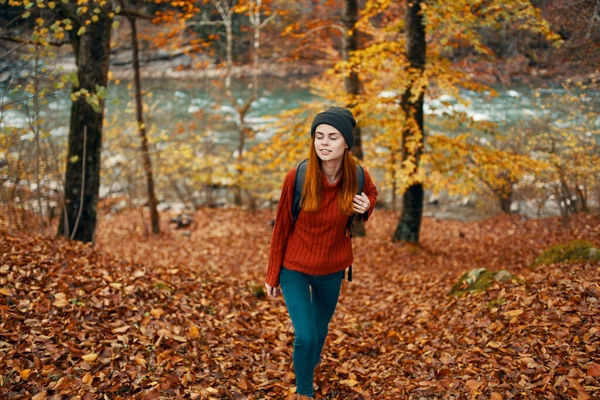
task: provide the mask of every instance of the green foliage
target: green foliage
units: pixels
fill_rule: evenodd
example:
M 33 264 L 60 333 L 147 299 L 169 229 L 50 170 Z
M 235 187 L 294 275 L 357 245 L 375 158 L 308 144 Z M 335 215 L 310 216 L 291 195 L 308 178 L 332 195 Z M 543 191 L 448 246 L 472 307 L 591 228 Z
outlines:
M 505 281 L 515 278 L 504 270 L 496 272 L 482 268 L 478 268 L 465 272 L 461 277 L 458 282 L 454 285 L 450 291 L 449 295 L 461 296 L 468 293 L 484 292 L 496 281 Z
M 600 261 L 600 249 L 594 247 L 592 242 L 581 240 L 575 240 L 567 243 L 556 245 L 548 249 L 535 259 L 534 263 L 531 266 L 532 269 L 542 265 L 548 265 L 560 262 L 578 262 L 585 261 L 596 262 Z

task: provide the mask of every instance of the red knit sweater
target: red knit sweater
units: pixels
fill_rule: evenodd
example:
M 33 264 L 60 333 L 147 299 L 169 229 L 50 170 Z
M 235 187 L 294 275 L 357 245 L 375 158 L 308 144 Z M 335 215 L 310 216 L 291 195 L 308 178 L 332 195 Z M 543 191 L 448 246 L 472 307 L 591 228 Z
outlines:
M 301 211 L 294 225 L 292 213 L 296 168 L 292 168 L 287 174 L 284 180 L 282 192 L 277 211 L 275 224 L 271 242 L 269 264 L 265 282 L 274 287 L 279 286 L 279 277 L 282 265 L 289 269 L 312 275 L 324 275 L 340 271 L 350 266 L 353 261 L 351 238 L 345 234 L 345 228 L 349 218 L 340 211 L 337 196 L 342 187 L 341 178 L 331 185 L 323 174 L 322 177 L 323 192 L 319 210 L 315 212 L 309 212 Z M 365 168 L 363 192 L 368 196 L 370 203 L 370 208 L 366 213 L 361 215 L 362 220 L 366 221 L 373 211 L 378 193 L 376 188 Z

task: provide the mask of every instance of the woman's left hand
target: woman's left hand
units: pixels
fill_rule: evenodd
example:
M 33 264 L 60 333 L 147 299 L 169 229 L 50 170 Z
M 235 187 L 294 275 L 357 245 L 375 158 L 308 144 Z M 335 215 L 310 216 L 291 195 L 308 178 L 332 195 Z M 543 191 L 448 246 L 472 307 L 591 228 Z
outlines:
M 360 195 L 356 194 L 353 201 L 354 211 L 359 214 L 362 214 L 368 211 L 370 207 L 370 202 L 367 196 L 363 191 Z

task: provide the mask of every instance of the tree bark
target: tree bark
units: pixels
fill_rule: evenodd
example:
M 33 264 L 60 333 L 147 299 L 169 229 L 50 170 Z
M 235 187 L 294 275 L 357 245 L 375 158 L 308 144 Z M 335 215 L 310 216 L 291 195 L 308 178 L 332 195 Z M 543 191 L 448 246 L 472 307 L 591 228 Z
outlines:
M 411 70 L 416 72 L 410 74 L 411 80 L 402 97 L 402 106 L 407 122 L 404 127 L 402 141 L 402 159 L 405 160 L 411 153 L 407 145 L 411 140 L 415 140 L 415 135 L 420 135 L 419 144 L 414 152 L 415 161 L 414 168 L 411 174 L 415 175 L 418 169 L 420 156 L 424 144 L 423 113 L 424 95 L 423 91 L 416 101 L 411 101 L 411 92 L 417 78 L 424 71 L 426 54 L 425 28 L 421 11 L 421 6 L 424 0 L 409 0 L 405 18 L 406 36 L 406 51 Z M 424 189 L 422 183 L 418 182 L 411 185 L 403 195 L 403 203 L 402 213 L 392 240 L 418 243 L 423 210 Z M 418 131 L 411 130 L 412 120 L 417 123 Z
M 147 136 L 143 116 L 143 109 L 142 94 L 140 74 L 139 51 L 137 36 L 136 20 L 135 17 L 129 17 L 131 28 L 131 41 L 133 53 L 133 63 L 135 87 L 136 111 L 139 134 L 141 139 L 141 147 L 144 171 L 146 176 L 146 181 L 148 200 L 148 204 L 151 218 L 152 234 L 160 234 L 160 226 L 159 215 L 157 209 L 157 200 L 155 195 L 153 175 L 151 159 L 149 151 Z
M 343 15 L 342 20 L 344 28 L 342 54 L 344 61 L 349 61 L 350 53 L 358 49 L 356 32 L 353 32 L 357 19 L 358 9 L 357 0 L 345 0 L 343 6 Z M 360 94 L 360 82 L 357 72 L 351 72 L 350 75 L 344 78 L 344 84 L 346 93 L 352 96 Z M 354 137 L 354 145 L 351 151 L 357 159 L 362 161 L 364 157 L 362 146 L 361 129 L 357 123 L 353 133 Z M 353 236 L 366 236 L 366 232 L 364 222 L 357 217 L 354 222 L 353 231 Z M 352 102 L 345 107 L 352 108 L 356 104 Z M 353 31 L 351 35 L 348 34 L 349 31 Z
M 502 212 L 506 214 L 510 214 L 511 212 L 512 196 L 512 191 L 508 193 L 499 192 L 497 194 L 499 201 L 500 207 Z
M 100 99 L 97 111 L 86 100 L 86 96 L 81 95 L 72 103 L 68 144 L 68 154 L 66 160 L 65 189 L 65 204 L 56 236 L 63 236 L 85 242 L 91 242 L 94 236 L 97 219 L 97 207 L 99 195 L 104 99 Z M 97 87 L 106 88 L 109 65 L 112 20 L 108 15 L 111 10 L 110 1 L 102 7 L 97 21 L 86 26 L 86 32 L 78 36 L 80 21 L 74 21 L 74 29 L 70 31 L 70 38 L 75 54 L 79 87 L 73 87 L 73 93 L 85 88 L 91 94 L 97 94 Z
M 511 210 L 510 208 L 513 200 L 514 190 L 514 186 L 517 182 L 510 177 L 508 173 L 503 172 L 498 176 L 503 183 L 503 184 L 498 187 L 495 187 L 490 184 L 488 184 L 492 189 L 499 201 L 500 208 L 503 213 L 510 214 Z
M 581 212 L 588 213 L 589 209 L 587 199 L 587 186 L 584 186 L 584 189 L 581 189 L 580 185 L 576 182 L 575 187 L 576 192 L 579 198 L 581 204 L 580 208 L 579 208 Z

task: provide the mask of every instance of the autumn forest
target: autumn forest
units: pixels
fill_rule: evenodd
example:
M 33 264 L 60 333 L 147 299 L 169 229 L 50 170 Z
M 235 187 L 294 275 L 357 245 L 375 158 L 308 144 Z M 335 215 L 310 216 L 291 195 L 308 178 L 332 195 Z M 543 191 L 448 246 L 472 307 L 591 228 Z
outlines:
M 313 372 L 314 399 L 599 399 L 600 395 L 600 0 L 297 0 L 0 0 L 0 399 L 313 399 L 299 392 L 299 327 L 291 322 L 289 291 L 274 297 L 265 283 L 268 265 L 275 253 L 272 237 L 292 210 L 282 210 L 285 174 L 310 155 L 312 120 L 331 105 L 346 108 L 353 114 L 351 157 L 368 172 L 378 191 L 376 205 L 338 239 L 351 244 L 353 280 L 344 279 L 319 361 Z M 306 218 L 292 219 L 300 238 Z M 313 286 L 310 301 L 318 305 Z

